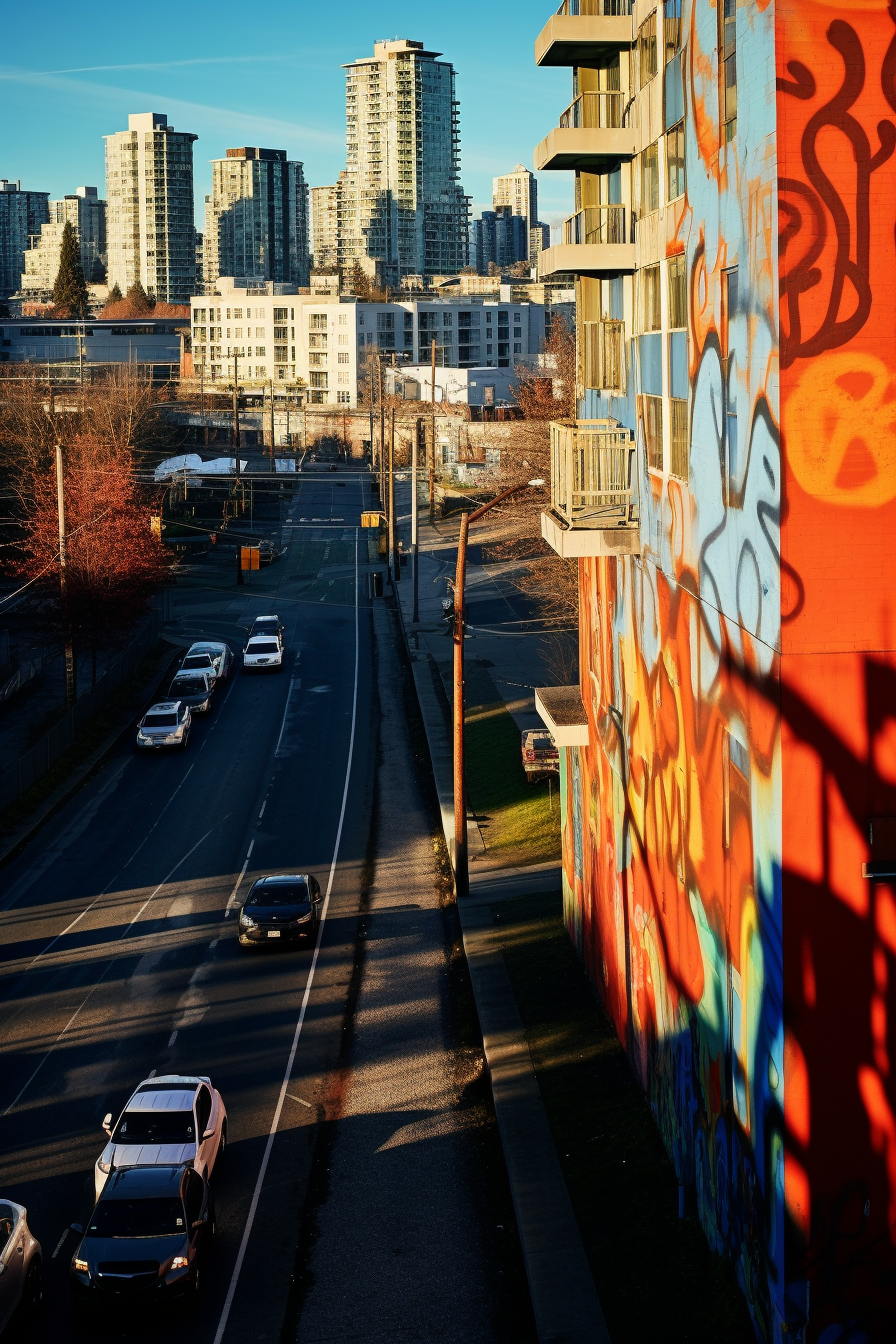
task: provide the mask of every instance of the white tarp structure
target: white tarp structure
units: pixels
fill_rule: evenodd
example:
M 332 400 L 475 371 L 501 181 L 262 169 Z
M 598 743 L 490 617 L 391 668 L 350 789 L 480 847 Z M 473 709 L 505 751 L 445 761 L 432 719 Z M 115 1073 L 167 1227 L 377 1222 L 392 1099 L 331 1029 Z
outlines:
M 203 476 L 214 475 L 230 475 L 235 474 L 237 460 L 233 457 L 222 457 L 205 462 L 198 462 L 197 469 L 201 468 Z M 240 470 L 245 471 L 249 461 L 240 459 Z
M 202 468 L 203 464 L 199 454 L 191 453 L 170 458 L 165 460 L 156 467 L 154 474 L 154 481 L 159 482 L 175 475 L 181 474 L 185 471 L 194 472 Z
M 294 459 L 275 459 L 275 467 L 277 473 L 294 473 L 296 470 L 296 463 Z

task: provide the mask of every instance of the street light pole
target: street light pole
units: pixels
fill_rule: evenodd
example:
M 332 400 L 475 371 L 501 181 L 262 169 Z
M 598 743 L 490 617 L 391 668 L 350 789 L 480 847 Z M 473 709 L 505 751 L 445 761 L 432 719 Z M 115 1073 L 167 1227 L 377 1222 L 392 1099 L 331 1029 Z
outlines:
M 416 624 L 419 620 L 418 585 L 418 507 L 417 488 L 419 436 L 421 425 L 421 419 L 415 420 L 412 444 L 411 477 L 411 538 L 413 601 L 412 610 L 412 622 Z
M 395 410 L 390 408 L 390 427 L 388 457 L 388 560 L 390 576 L 393 583 L 398 579 L 398 571 L 396 548 L 394 470 L 395 424 Z
M 239 420 L 237 363 L 238 357 L 234 350 L 233 361 L 234 365 L 232 403 L 233 434 L 235 454 L 235 469 L 236 479 L 239 484 L 241 474 L 240 469 L 240 424 Z
M 275 458 L 275 421 L 274 398 L 274 383 L 272 378 L 270 384 L 271 408 L 271 416 L 270 420 L 271 428 L 271 445 L 270 468 L 271 473 L 276 473 Z
M 462 514 L 461 520 L 454 587 L 453 672 L 453 755 L 454 799 L 454 867 L 456 896 L 461 899 L 469 894 L 469 879 L 466 812 L 463 693 L 464 679 L 464 592 L 467 544 L 469 527 L 491 509 L 513 495 L 527 488 L 540 486 L 545 483 L 539 479 L 519 483 L 500 493 L 487 503 L 472 512 Z
M 76 691 L 75 667 L 73 645 L 67 607 L 67 553 L 62 451 L 61 445 L 57 442 L 55 448 L 55 461 L 56 469 L 59 557 L 60 591 L 64 629 L 65 693 L 66 708 L 71 708 L 75 704 Z

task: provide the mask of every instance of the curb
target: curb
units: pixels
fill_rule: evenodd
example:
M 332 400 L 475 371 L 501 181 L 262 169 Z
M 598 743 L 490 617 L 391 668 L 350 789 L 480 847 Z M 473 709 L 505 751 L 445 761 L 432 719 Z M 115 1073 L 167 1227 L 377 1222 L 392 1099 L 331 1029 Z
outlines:
M 31 818 L 12 834 L 0 852 L 0 869 L 16 858 L 48 820 L 67 803 L 94 772 L 103 766 L 108 758 L 133 729 L 135 720 L 130 716 L 127 723 L 108 737 L 83 764 L 79 766 L 35 810 Z M 159 686 L 171 675 L 173 666 L 180 654 L 180 645 L 178 650 L 166 664 L 164 669 L 141 696 L 154 697 Z
M 546 1115 L 523 1026 L 504 961 L 501 940 L 504 931 L 493 928 L 490 903 L 529 891 L 559 886 L 560 865 L 536 864 L 531 869 L 484 871 L 471 878 L 471 896 L 456 902 L 502 1145 L 540 1344 L 612 1344 Z M 453 787 L 451 745 L 433 684 L 427 685 L 423 666 L 411 651 L 400 598 L 391 585 L 427 740 L 448 853 L 453 853 Z

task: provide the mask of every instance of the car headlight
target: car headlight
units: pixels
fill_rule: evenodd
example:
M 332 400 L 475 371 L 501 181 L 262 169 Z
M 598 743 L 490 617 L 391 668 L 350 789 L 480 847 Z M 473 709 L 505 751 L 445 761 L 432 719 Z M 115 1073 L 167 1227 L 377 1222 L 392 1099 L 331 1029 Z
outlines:
M 241 914 L 239 922 L 241 927 L 248 929 L 257 927 L 257 921 L 250 917 L 244 914 Z
M 188 1257 L 181 1255 L 173 1257 L 170 1269 L 173 1270 L 181 1270 L 189 1267 Z
M 72 1263 L 72 1267 L 75 1272 L 87 1274 L 88 1272 L 88 1264 L 87 1260 L 76 1255 L 73 1259 Z
M 97 1162 L 97 1167 L 102 1173 L 107 1174 L 111 1171 L 111 1160 L 105 1160 L 101 1157 Z
M 292 922 L 293 928 L 310 922 L 312 918 L 311 911 L 309 913 L 299 916 Z

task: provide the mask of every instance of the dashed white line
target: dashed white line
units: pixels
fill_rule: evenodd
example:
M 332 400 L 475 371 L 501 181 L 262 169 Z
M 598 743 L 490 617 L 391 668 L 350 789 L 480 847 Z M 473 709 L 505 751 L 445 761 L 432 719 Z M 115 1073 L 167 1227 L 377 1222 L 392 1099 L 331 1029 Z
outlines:
M 178 1030 L 174 1029 L 171 1034 L 168 1041 L 166 1049 L 171 1049 L 177 1038 Z
M 50 1259 L 56 1259 L 71 1229 L 67 1227 L 63 1232 L 55 1249 Z

